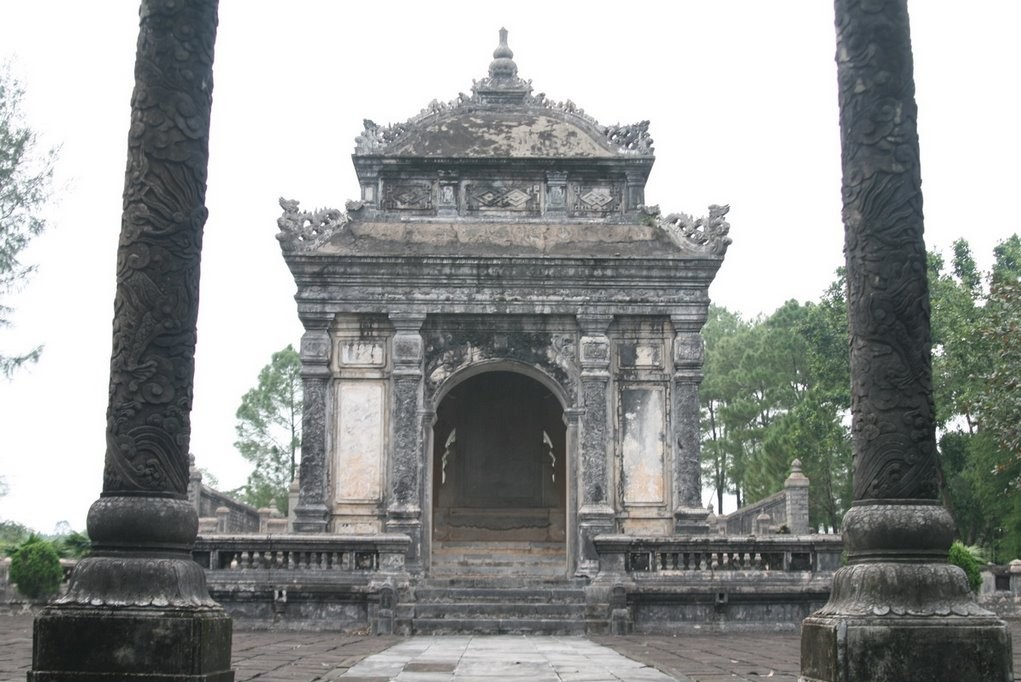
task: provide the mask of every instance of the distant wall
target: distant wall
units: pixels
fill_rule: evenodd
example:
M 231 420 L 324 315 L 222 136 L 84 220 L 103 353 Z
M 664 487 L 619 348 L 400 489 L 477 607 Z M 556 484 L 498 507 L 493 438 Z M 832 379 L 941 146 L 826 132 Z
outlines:
M 781 491 L 753 504 L 740 508 L 731 514 L 720 517 L 720 526 L 726 535 L 748 535 L 759 534 L 755 525 L 756 518 L 764 513 L 769 515 L 770 532 L 775 532 L 781 525 L 788 525 L 786 515 L 786 491 Z
M 203 484 L 201 473 L 192 467 L 188 489 L 188 498 L 196 510 L 200 520 L 199 533 L 248 533 L 260 531 L 260 512 L 253 506 L 237 501 L 225 494 Z

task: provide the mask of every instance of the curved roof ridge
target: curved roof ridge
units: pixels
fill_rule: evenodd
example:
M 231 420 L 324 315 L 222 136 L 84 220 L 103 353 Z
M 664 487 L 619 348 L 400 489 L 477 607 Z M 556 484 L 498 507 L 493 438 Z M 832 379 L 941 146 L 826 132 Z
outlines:
M 643 121 L 633 124 L 604 126 L 570 100 L 559 102 L 547 98 L 544 92 L 533 96 L 531 82 L 518 77 L 513 55 L 507 43 L 507 29 L 501 28 L 499 45 L 493 54 L 494 58 L 489 67 L 489 75 L 481 80 L 473 81 L 472 94 L 459 93 L 458 97 L 447 102 L 434 100 L 417 114 L 405 122 L 383 126 L 365 118 L 363 131 L 356 139 L 355 155 L 402 155 L 403 144 L 417 132 L 422 132 L 445 119 L 501 115 L 507 118 L 522 114 L 536 116 L 549 115 L 586 132 L 595 144 L 602 147 L 608 155 L 653 157 L 653 141 L 648 131 L 649 121 Z M 582 155 L 592 156 L 591 152 Z

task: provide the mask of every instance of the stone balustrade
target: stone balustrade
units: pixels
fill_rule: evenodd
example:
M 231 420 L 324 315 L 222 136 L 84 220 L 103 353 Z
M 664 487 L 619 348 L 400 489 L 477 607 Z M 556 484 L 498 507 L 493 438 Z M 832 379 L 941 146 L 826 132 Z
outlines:
M 390 534 L 369 536 L 355 535 L 273 535 L 237 534 L 233 535 L 207 535 L 198 537 L 193 548 L 193 556 L 196 562 L 212 573 L 232 572 L 288 571 L 293 572 L 383 572 L 392 573 L 404 571 L 405 556 L 411 539 L 404 534 Z
M 601 535 L 594 538 L 600 559 L 600 573 L 637 575 L 645 574 L 681 575 L 690 572 L 751 571 L 814 572 L 835 571 L 840 565 L 842 542 L 840 535 L 717 537 L 633 536 L 620 535 Z

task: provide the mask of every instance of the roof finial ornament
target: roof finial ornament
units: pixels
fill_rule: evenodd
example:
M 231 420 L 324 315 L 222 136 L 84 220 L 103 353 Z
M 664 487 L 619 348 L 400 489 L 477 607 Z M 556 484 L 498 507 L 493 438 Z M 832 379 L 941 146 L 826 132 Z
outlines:
M 517 67 L 507 41 L 508 31 L 504 28 L 499 29 L 500 43 L 493 53 L 494 58 L 489 67 L 488 76 L 475 83 L 472 88 L 477 102 L 484 105 L 494 104 L 507 105 L 511 104 L 522 105 L 531 92 L 530 82 L 520 79 L 517 75 Z
M 513 52 L 508 45 L 508 30 L 502 27 L 499 31 L 500 41 L 499 46 L 494 50 L 493 55 L 494 59 L 489 66 L 489 72 L 490 78 L 514 78 L 517 74 L 517 67 L 513 60 Z

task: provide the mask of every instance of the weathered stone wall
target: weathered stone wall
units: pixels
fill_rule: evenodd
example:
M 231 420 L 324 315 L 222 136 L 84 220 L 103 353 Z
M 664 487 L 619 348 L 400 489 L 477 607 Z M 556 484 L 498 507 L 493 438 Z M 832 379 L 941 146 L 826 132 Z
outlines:
M 750 505 L 747 505 L 730 514 L 720 517 L 720 524 L 726 535 L 757 535 L 756 520 L 763 513 L 770 517 L 769 525 L 774 531 L 787 524 L 787 496 L 786 491 L 781 491 Z

